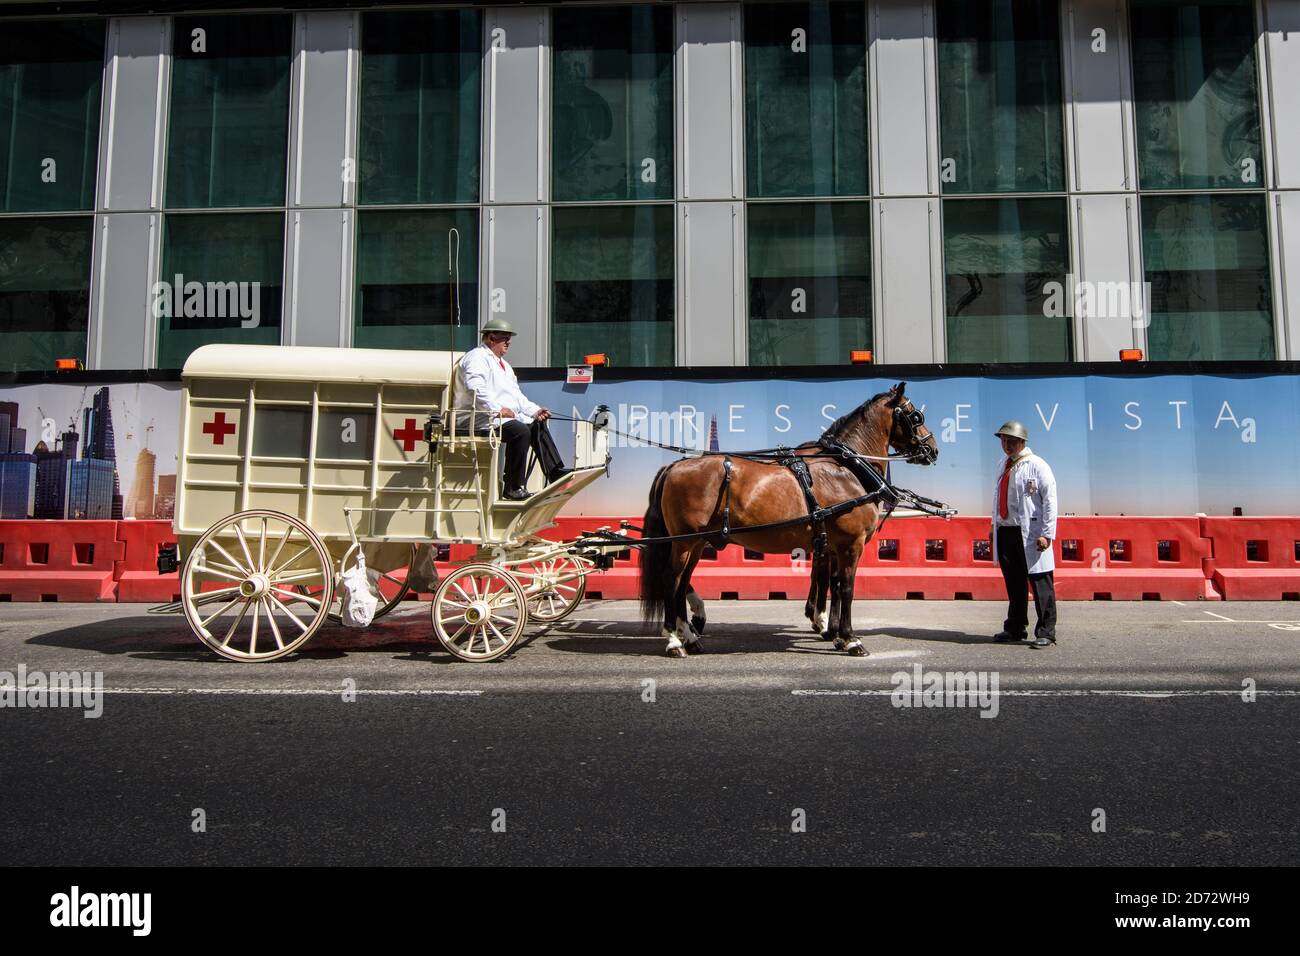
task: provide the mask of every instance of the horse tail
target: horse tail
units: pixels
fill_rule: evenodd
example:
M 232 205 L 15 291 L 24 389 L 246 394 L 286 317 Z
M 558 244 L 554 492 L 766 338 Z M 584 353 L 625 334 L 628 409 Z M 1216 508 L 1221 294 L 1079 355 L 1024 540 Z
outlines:
M 664 619 L 674 583 L 671 568 L 672 544 L 665 542 L 643 546 L 640 550 L 640 604 L 644 621 L 649 623 Z M 661 503 L 664 481 L 671 466 L 665 466 L 656 474 L 650 489 L 648 507 L 642 522 L 642 537 L 654 538 L 667 536 L 668 531 L 661 509 Z

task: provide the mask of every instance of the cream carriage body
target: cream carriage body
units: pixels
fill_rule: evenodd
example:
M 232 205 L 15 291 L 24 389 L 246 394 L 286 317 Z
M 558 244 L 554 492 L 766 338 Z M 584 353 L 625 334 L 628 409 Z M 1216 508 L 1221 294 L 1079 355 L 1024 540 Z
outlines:
M 174 528 L 182 562 L 182 609 L 198 637 L 221 655 L 238 660 L 272 660 L 298 649 L 329 617 L 340 613 L 342 575 L 362 561 L 380 615 L 392 609 L 408 592 L 407 576 L 422 544 L 476 544 L 476 556 L 443 577 L 433 596 L 433 627 L 444 648 L 467 660 L 498 658 L 513 646 L 528 620 L 553 623 L 577 607 L 592 560 L 570 553 L 570 546 L 538 537 L 573 495 L 606 472 L 607 432 L 591 420 L 575 422 L 574 471 L 549 486 L 535 468 L 529 478 L 533 497 L 519 503 L 501 498 L 499 476 L 505 452 L 489 422 L 464 422 L 466 414 L 452 415 L 455 352 L 218 344 L 196 349 L 184 367 Z

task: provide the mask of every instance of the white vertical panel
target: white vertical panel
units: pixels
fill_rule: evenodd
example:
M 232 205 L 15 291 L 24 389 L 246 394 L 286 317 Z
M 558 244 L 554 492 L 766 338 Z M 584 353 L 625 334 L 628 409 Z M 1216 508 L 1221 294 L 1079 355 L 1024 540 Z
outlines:
M 880 199 L 873 202 L 875 223 L 873 234 L 876 297 L 875 304 L 877 336 L 874 359 L 876 363 L 901 364 L 943 362 L 943 306 L 942 285 L 942 242 L 938 200 L 914 197 Z
M 484 10 L 483 135 L 481 182 L 483 201 L 490 203 L 535 203 L 549 200 L 549 112 L 550 86 L 549 11 L 544 8 L 501 8 Z
M 1079 192 L 1117 191 L 1135 188 L 1130 75 L 1123 0 L 1062 0 L 1062 19 L 1064 26 L 1063 54 L 1065 83 L 1068 189 Z
M 674 59 L 676 94 L 675 188 L 678 200 L 733 199 L 743 196 L 743 157 L 744 151 L 741 16 L 739 4 L 678 4 L 675 19 L 676 55 Z
M 357 14 L 349 12 L 311 12 L 295 14 L 292 91 L 294 95 L 290 124 L 289 204 L 293 206 L 342 206 L 349 198 L 353 184 L 344 181 L 343 160 L 354 157 L 352 146 L 354 119 L 356 111 Z
M 546 207 L 534 205 L 489 206 L 483 210 L 481 224 L 484 268 L 480 288 L 480 325 L 494 314 L 509 321 L 517 332 L 510 351 L 510 361 L 519 368 L 550 364 L 543 331 L 548 310 L 549 290 L 543 261 L 548 220 Z M 496 289 L 504 299 L 504 311 L 492 313 L 492 298 Z
M 1265 107 L 1270 117 L 1270 143 L 1272 159 L 1272 183 L 1277 188 L 1300 189 L 1300 94 L 1300 41 L 1300 0 L 1262 0 L 1264 35 L 1264 63 L 1261 71 L 1264 75 L 1266 92 Z
M 105 92 L 99 141 L 98 208 L 108 210 L 144 210 L 161 208 L 163 183 L 163 159 L 170 63 L 170 17 L 113 18 L 108 26 L 105 74 Z
M 680 203 L 677 208 L 677 321 L 680 363 L 691 366 L 727 366 L 743 363 L 745 326 L 743 319 L 743 225 L 740 203 L 718 202 Z
M 1274 253 L 1274 309 L 1277 334 L 1277 356 L 1282 359 L 1300 360 L 1300 192 L 1288 191 L 1271 194 L 1269 211 L 1272 221 Z
M 935 80 L 933 4 L 928 0 L 873 0 L 868 18 L 871 167 L 876 196 L 936 195 L 938 166 L 937 96 Z
M 152 317 L 152 286 L 157 279 L 161 216 L 155 212 L 101 214 L 95 217 L 94 258 L 92 267 L 87 367 L 93 369 L 129 370 L 156 367 L 156 321 Z
M 1140 262 L 1136 247 L 1140 240 L 1136 203 L 1133 196 L 1112 195 L 1080 195 L 1071 198 L 1074 270 L 1077 282 L 1085 284 L 1089 314 L 1074 314 L 1074 336 L 1077 359 L 1083 361 L 1117 361 L 1122 348 L 1143 347 L 1150 304 L 1142 293 Z

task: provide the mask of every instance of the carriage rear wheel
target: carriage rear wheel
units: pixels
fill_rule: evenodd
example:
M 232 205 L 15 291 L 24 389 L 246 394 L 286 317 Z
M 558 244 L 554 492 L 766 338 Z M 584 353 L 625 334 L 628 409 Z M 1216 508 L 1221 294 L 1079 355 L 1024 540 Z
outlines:
M 243 662 L 275 660 L 296 650 L 312 636 L 325 620 L 333 593 L 333 570 L 331 557 L 319 537 L 301 519 L 269 510 L 249 510 L 228 517 L 209 528 L 190 551 L 181 574 L 183 611 L 192 629 L 204 644 L 221 656 Z
M 435 633 L 444 648 L 462 660 L 483 662 L 499 658 L 510 650 L 523 632 L 528 616 L 527 600 L 523 590 L 509 571 L 492 565 L 472 564 L 455 569 L 444 578 L 433 598 L 432 620 Z
M 554 624 L 565 618 L 579 606 L 585 594 L 586 576 L 594 567 L 594 562 L 574 555 L 563 555 L 558 557 L 528 562 L 514 567 L 513 571 L 524 587 L 529 600 L 529 617 L 531 621 L 546 624 Z

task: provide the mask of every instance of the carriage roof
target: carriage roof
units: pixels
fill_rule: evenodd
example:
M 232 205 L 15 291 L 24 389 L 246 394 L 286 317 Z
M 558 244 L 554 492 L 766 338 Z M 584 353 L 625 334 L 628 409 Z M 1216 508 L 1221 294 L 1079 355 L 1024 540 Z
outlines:
M 185 362 L 183 379 L 228 379 L 274 381 L 328 382 L 367 384 L 404 384 L 425 386 L 451 383 L 455 353 L 443 351 L 231 344 L 209 344 L 196 349 Z

